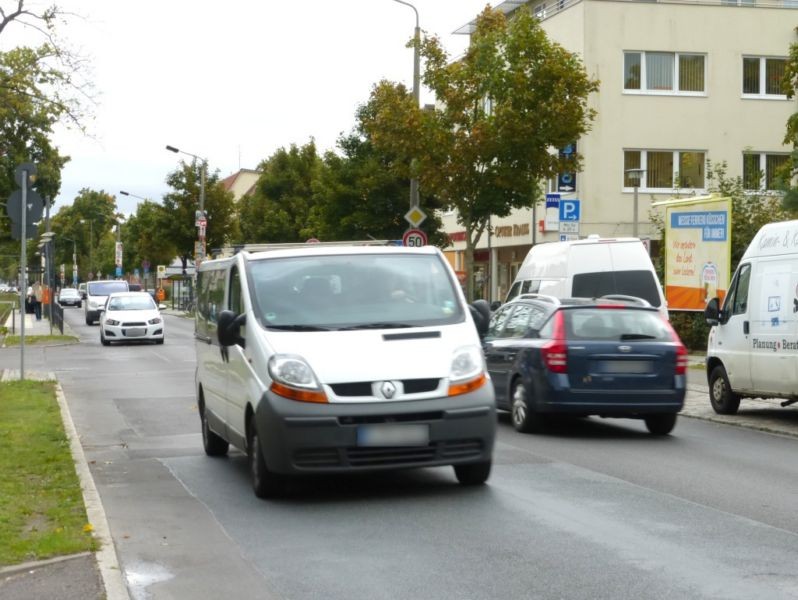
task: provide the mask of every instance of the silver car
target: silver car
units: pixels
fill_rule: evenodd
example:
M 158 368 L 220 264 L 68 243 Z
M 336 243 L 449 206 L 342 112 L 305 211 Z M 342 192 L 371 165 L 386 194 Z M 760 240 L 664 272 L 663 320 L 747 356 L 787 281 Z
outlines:
M 117 292 L 109 295 L 105 307 L 100 316 L 100 340 L 103 345 L 107 346 L 114 342 L 145 341 L 153 341 L 157 344 L 164 344 L 164 322 L 158 306 L 149 294 L 142 292 Z

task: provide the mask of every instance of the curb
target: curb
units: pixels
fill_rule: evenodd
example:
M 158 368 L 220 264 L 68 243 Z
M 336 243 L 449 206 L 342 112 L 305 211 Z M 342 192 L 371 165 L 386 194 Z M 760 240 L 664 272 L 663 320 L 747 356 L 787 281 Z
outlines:
M 60 383 L 56 379 L 55 386 L 57 399 L 61 412 L 65 432 L 69 440 L 72 456 L 80 483 L 88 520 L 93 526 L 95 535 L 101 546 L 96 555 L 98 566 L 103 580 L 107 600 L 130 600 L 130 596 L 121 570 L 105 512 L 91 474 Z M 47 373 L 48 378 L 55 380 L 54 373 Z

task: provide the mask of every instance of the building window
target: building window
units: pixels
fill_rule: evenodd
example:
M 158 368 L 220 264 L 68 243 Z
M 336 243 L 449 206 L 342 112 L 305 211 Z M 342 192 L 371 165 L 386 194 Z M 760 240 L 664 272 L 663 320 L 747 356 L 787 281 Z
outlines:
M 534 16 L 541 20 L 546 18 L 546 3 L 542 3 L 534 6 Z
M 624 90 L 655 94 L 670 94 L 703 95 L 705 91 L 705 67 L 706 57 L 702 54 L 674 53 L 669 52 L 624 52 Z
M 789 154 L 744 153 L 743 156 L 743 185 L 745 190 L 750 191 L 775 191 L 777 188 L 777 178 L 781 169 L 788 162 Z
M 705 183 L 705 151 L 695 151 L 626 150 L 624 154 L 624 188 L 634 188 L 634 183 L 627 172 L 630 169 L 641 169 L 645 171 L 639 187 L 644 190 L 657 190 L 670 191 L 675 188 L 703 190 Z
M 781 89 L 781 81 L 786 71 L 786 59 L 782 58 L 750 57 L 743 57 L 743 95 L 746 96 L 786 98 Z

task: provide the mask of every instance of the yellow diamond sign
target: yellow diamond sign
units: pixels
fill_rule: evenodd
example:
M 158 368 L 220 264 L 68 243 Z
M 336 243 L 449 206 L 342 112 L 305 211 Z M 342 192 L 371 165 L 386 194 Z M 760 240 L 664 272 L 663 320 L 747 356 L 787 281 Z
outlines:
M 419 207 L 413 207 L 403 216 L 413 227 L 417 227 L 426 219 L 426 215 Z

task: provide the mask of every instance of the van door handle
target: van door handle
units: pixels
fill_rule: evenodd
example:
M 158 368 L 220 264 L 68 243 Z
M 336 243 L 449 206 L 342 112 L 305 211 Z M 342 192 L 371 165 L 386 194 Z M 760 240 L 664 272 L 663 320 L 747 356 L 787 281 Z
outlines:
M 749 321 L 745 321 L 744 320 L 743 325 L 744 334 L 747 335 L 749 334 Z

